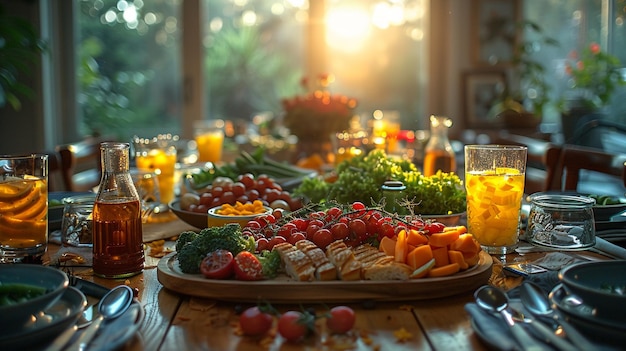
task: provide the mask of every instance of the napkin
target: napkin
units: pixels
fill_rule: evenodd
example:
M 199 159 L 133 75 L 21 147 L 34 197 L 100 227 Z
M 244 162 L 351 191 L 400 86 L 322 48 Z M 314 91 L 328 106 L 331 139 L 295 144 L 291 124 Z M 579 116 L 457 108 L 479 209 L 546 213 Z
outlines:
M 622 247 L 612 243 L 600 237 L 596 236 L 596 243 L 594 246 L 595 249 L 620 259 L 626 259 L 626 250 Z

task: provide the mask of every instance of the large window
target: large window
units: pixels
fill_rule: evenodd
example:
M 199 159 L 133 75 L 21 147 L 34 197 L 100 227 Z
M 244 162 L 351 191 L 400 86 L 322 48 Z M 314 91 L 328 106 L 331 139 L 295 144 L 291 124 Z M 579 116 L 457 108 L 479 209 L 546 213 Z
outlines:
M 204 54 L 202 61 L 204 113 L 191 119 L 219 118 L 247 122 L 256 114 L 281 115 L 281 99 L 304 93 L 303 78 L 313 82 L 320 74 L 333 74 L 336 79 L 330 90 L 359 100 L 358 112 L 367 116 L 377 109 L 399 111 L 404 128 L 416 128 L 424 110 L 423 45 L 424 0 L 385 1 L 381 0 L 356 1 L 346 0 L 307 1 L 303 0 L 206 0 L 201 3 L 201 28 L 187 25 L 181 15 L 184 6 L 197 6 L 178 0 L 81 0 L 78 9 L 78 99 L 81 115 L 79 134 L 99 133 L 129 139 L 133 134 L 180 133 L 189 119 L 182 116 L 184 112 L 186 82 L 181 69 L 188 59 L 183 53 L 183 33 L 199 31 Z
M 256 114 L 280 116 L 282 99 L 304 93 L 303 77 L 310 83 L 323 74 L 333 74 L 336 80 L 330 85 L 330 91 L 358 99 L 357 113 L 369 117 L 374 110 L 398 110 L 403 129 L 424 129 L 429 112 L 425 104 L 438 106 L 461 105 L 463 91 L 448 85 L 460 85 L 458 68 L 467 69 L 468 56 L 449 57 L 450 46 L 469 41 L 471 31 L 450 33 L 450 43 L 433 42 L 427 47 L 428 30 L 434 28 L 442 31 L 467 28 L 449 23 L 428 23 L 430 6 L 449 14 L 445 20 L 455 21 L 472 13 L 454 12 L 457 8 L 469 10 L 469 2 L 458 0 L 444 3 L 434 0 L 207 0 L 200 1 L 168 0 L 81 0 L 75 2 L 77 91 L 73 99 L 79 103 L 78 130 L 69 136 L 97 133 L 128 139 L 134 134 L 178 133 L 184 136 L 190 133 L 190 124 L 197 119 L 220 118 L 247 123 Z M 552 105 L 544 113 L 544 121 L 559 126 L 559 111 L 555 104 L 564 94 L 568 83 L 563 65 L 570 52 L 596 42 L 626 63 L 626 30 L 624 23 L 626 0 L 523 0 L 523 16 L 541 25 L 547 34 L 558 40 L 560 46 L 537 51 L 540 61 L 546 64 Z M 626 125 L 626 87 L 621 87 L 611 101 L 608 117 Z M 188 106 L 191 93 L 201 96 L 202 107 L 189 111 Z M 433 81 L 443 96 L 429 97 L 428 81 Z M 193 67 L 191 78 L 202 80 L 201 89 L 194 92 L 195 82 L 189 82 L 189 67 Z M 199 18 L 198 25 L 186 18 L 190 13 Z M 432 51 L 448 56 L 438 62 Z M 458 92 L 458 96 L 446 96 L 447 91 Z M 189 37 L 197 37 L 197 42 L 188 44 Z M 438 64 L 439 68 L 434 72 L 427 70 Z M 74 124 L 68 124 L 63 128 L 74 128 Z M 452 118 L 461 119 L 460 113 Z
M 620 59 L 622 65 L 626 67 L 626 48 L 623 44 L 626 39 L 626 27 L 624 23 L 626 16 L 626 0 L 558 0 L 554 1 L 534 0 L 524 0 L 524 17 L 540 25 L 545 32 L 558 41 L 558 47 L 547 47 L 537 52 L 540 62 L 546 63 L 547 75 L 553 89 L 551 93 L 551 101 L 556 102 L 566 94 L 571 83 L 565 68 L 565 61 L 571 58 L 572 52 L 579 53 L 593 43 L 598 43 L 601 49 L 614 55 Z M 626 124 L 626 86 L 617 89 L 605 111 L 609 119 L 619 123 Z M 544 121 L 559 124 L 557 107 L 553 103 L 552 110 L 544 114 Z M 622 69 L 624 77 L 626 72 Z

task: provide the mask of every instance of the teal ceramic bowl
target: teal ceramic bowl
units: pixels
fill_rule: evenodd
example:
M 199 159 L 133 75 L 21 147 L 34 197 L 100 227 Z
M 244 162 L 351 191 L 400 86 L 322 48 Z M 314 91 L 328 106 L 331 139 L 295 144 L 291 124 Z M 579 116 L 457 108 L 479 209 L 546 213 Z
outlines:
M 10 331 L 22 328 L 33 319 L 33 315 L 46 309 L 58 301 L 70 283 L 66 274 L 60 270 L 51 267 L 31 264 L 1 264 L 0 269 L 0 317 L 0 330 Z M 19 296 L 24 296 L 24 289 L 29 289 L 32 297 L 20 300 Z M 44 293 L 31 293 L 36 290 Z
M 596 317 L 626 323 L 626 260 L 615 260 L 613 261 L 597 261 L 585 262 L 571 265 L 564 268 L 559 272 L 558 276 L 568 294 L 576 295 L 577 297 L 581 298 L 584 304 L 593 308 L 595 312 Z

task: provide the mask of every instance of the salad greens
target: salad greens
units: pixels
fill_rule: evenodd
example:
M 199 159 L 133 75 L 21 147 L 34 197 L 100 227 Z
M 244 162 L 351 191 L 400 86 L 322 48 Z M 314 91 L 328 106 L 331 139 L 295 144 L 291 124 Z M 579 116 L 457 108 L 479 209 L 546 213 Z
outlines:
M 425 176 L 418 171 L 414 164 L 407 160 L 399 160 L 389 157 L 381 150 L 374 150 L 369 153 L 344 161 L 337 166 L 337 180 L 333 183 L 328 183 L 320 178 L 305 179 L 300 186 L 293 191 L 294 196 L 303 196 L 313 202 L 335 201 L 341 203 L 350 203 L 358 201 L 368 204 L 379 204 L 382 199 L 381 185 L 388 180 L 402 181 L 406 188 L 404 192 L 403 210 L 407 213 L 437 215 L 459 213 L 466 211 L 466 200 L 465 191 L 461 180 L 456 174 L 439 172 L 431 177 Z

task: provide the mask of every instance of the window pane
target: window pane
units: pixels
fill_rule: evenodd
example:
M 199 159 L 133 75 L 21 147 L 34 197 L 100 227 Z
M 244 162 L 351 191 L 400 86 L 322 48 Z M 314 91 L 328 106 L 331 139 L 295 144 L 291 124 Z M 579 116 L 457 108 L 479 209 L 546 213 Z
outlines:
M 424 114 L 425 90 L 421 84 L 424 84 L 426 64 L 423 26 L 424 8 L 422 0 L 408 0 L 395 2 L 375 1 L 330 1 L 327 16 L 327 35 L 329 70 L 337 79 L 332 89 L 336 92 L 355 98 L 359 101 L 358 111 L 370 117 L 375 110 L 395 110 L 399 112 L 402 129 L 415 129 L 425 127 L 427 118 Z
M 79 3 L 78 56 L 79 102 L 82 114 L 82 120 L 79 127 L 82 134 L 93 134 L 114 135 L 123 140 L 130 140 L 133 134 L 150 135 L 166 132 L 179 133 L 181 120 L 180 51 L 179 1 L 173 0 L 128 1 L 124 0 L 83 0 Z
M 204 45 L 206 51 L 205 62 L 206 86 L 208 90 L 208 118 L 220 118 L 243 122 L 248 121 L 256 114 L 264 112 L 280 113 L 282 98 L 299 92 L 299 82 L 303 75 L 305 59 L 305 46 L 304 33 L 307 15 L 306 1 L 287 1 L 265 0 L 239 1 L 225 0 L 206 0 L 205 31 Z

